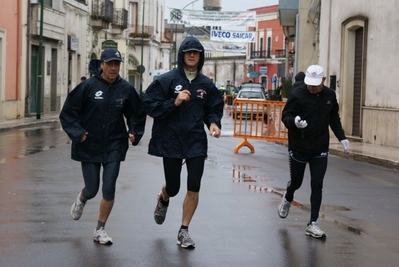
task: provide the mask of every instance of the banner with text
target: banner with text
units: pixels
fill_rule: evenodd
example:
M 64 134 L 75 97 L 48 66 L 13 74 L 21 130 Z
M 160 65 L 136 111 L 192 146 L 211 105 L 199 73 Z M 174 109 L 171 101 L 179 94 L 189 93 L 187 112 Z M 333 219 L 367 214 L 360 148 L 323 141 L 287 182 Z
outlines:
M 246 45 L 241 45 L 227 44 L 219 43 L 205 42 L 201 42 L 201 43 L 206 51 L 211 52 L 218 52 L 232 54 L 238 54 L 245 55 L 246 53 Z
M 247 43 L 247 42 L 254 43 L 255 41 L 255 32 L 241 32 L 235 31 L 211 30 L 211 32 L 210 39 L 214 41 L 232 42 L 236 42 Z
M 215 11 L 190 10 L 173 8 L 169 8 L 170 10 L 170 16 L 168 20 L 168 24 L 181 24 L 191 26 L 195 26 L 199 27 L 206 26 L 255 26 L 256 16 L 256 12 L 254 11 L 239 12 L 233 11 L 227 11 L 223 12 Z

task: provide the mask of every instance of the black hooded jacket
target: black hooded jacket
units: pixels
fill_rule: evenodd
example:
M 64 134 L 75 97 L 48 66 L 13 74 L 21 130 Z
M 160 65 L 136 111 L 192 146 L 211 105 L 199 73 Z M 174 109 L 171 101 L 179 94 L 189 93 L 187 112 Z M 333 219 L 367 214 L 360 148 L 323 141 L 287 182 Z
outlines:
M 202 74 L 201 70 L 204 64 L 204 48 L 200 42 L 194 37 L 188 37 L 182 43 L 178 52 L 178 68 L 170 71 L 162 75 L 149 86 L 145 92 L 143 103 L 145 109 L 148 115 L 154 118 L 151 141 L 150 139 L 148 154 L 156 156 L 170 158 L 179 158 L 184 159 L 202 156 L 207 156 L 207 136 L 204 127 L 204 123 L 209 129 L 210 123 L 215 123 L 221 129 L 221 119 L 223 115 L 223 99 L 218 90 L 209 78 Z M 201 50 L 197 76 L 190 82 L 186 77 L 183 66 L 183 50 L 188 48 L 194 48 Z M 191 97 L 190 101 L 184 102 L 179 106 L 175 106 L 175 100 L 179 92 L 185 89 L 191 91 Z
M 141 99 L 133 86 L 119 76 L 111 85 L 100 76 L 101 71 L 97 67 L 90 69 L 94 76 L 79 84 L 69 93 L 59 116 L 62 127 L 72 141 L 72 159 L 84 162 L 101 162 L 124 161 L 129 144 L 128 137 L 128 133 L 135 135 L 135 141 L 132 145 L 137 145 L 144 134 L 146 115 L 142 106 Z M 84 142 L 80 142 L 81 138 L 88 131 L 88 136 Z
M 288 149 L 293 151 L 309 153 L 319 153 L 328 151 L 330 138 L 329 133 L 329 125 L 339 141 L 346 139 L 341 123 L 338 111 L 339 109 L 335 92 L 324 85 L 322 91 L 317 94 L 312 94 L 307 88 L 306 84 L 296 88 L 291 93 L 282 112 L 282 120 L 288 131 Z M 302 129 L 297 128 L 294 121 L 296 116 L 300 116 L 302 120 L 307 120 L 308 126 Z
M 304 72 L 300 72 L 295 75 L 295 82 L 292 87 L 293 89 L 297 87 L 301 86 L 305 84 L 304 82 L 305 74 Z

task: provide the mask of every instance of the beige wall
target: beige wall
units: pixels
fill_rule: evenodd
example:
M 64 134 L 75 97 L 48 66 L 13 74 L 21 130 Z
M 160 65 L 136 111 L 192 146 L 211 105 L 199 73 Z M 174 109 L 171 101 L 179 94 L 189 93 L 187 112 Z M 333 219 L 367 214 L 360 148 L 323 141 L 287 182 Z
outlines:
M 309 65 L 317 63 L 319 54 L 318 49 L 319 46 L 317 40 L 318 40 L 316 28 L 310 20 L 309 22 L 309 13 L 310 7 L 312 0 L 301 0 L 299 8 L 299 28 L 296 34 L 297 39 L 297 47 L 295 48 L 297 55 L 298 60 L 297 64 L 297 72 L 301 71 L 305 72 Z
M 321 9 L 320 32 L 320 55 L 318 63 L 325 68 L 326 76 L 337 75 L 337 80 L 340 84 L 337 88 L 337 94 L 341 110 L 341 115 L 345 131 L 351 134 L 352 126 L 352 111 L 353 89 L 354 30 L 360 27 L 364 28 L 363 74 L 361 78 L 362 86 L 361 138 L 363 142 L 390 146 L 399 147 L 399 90 L 396 79 L 397 67 L 399 60 L 399 54 L 396 49 L 399 38 L 397 31 L 397 25 L 399 25 L 399 14 L 397 10 L 398 4 L 397 0 L 389 0 L 382 2 L 370 0 L 323 0 Z

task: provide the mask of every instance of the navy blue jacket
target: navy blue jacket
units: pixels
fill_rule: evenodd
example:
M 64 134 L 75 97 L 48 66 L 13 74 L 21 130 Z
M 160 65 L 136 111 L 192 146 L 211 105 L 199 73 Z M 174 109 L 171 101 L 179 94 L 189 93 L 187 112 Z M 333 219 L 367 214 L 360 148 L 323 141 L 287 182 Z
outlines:
M 73 160 L 85 162 L 101 162 L 124 161 L 127 152 L 129 143 L 128 137 L 128 133 L 135 135 L 135 141 L 133 145 L 137 145 L 144 134 L 146 115 L 142 105 L 140 97 L 133 86 L 119 76 L 111 85 L 101 77 L 99 72 L 94 76 L 76 86 L 68 95 L 59 117 L 62 127 L 72 141 L 71 154 Z M 88 131 L 87 141 L 80 143 L 81 138 Z
M 200 72 L 204 63 L 204 48 L 196 38 L 188 37 L 182 43 L 178 52 L 178 68 L 170 71 L 162 75 L 148 87 L 143 98 L 143 104 L 147 114 L 154 119 L 152 130 L 152 136 L 149 145 L 148 154 L 156 156 L 170 158 L 179 158 L 184 159 L 202 156 L 207 156 L 207 135 L 204 127 L 204 123 L 209 129 L 210 123 L 216 123 L 221 130 L 221 119 L 223 115 L 223 99 L 218 90 L 211 80 Z M 190 82 L 186 77 L 183 67 L 183 54 L 182 49 L 196 47 L 201 50 L 197 76 Z M 175 106 L 175 100 L 179 92 L 185 89 L 189 90 L 191 94 L 191 101 L 184 102 L 179 106 Z
M 317 94 L 310 93 L 305 84 L 294 89 L 290 95 L 283 110 L 282 116 L 282 120 L 288 131 L 288 149 L 293 151 L 309 153 L 316 153 L 327 152 L 329 148 L 329 125 L 339 141 L 346 139 L 340 120 L 339 113 L 339 109 L 335 92 L 330 88 L 323 86 L 322 91 Z M 306 120 L 308 125 L 305 129 L 297 129 L 294 121 L 296 116 L 300 116 L 302 120 Z

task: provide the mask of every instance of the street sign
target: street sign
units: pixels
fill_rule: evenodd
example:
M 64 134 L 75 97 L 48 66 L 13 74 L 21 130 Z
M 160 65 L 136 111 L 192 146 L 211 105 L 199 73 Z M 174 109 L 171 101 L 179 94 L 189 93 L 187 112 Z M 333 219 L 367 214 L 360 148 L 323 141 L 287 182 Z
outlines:
M 260 71 L 259 69 L 261 75 L 267 75 L 268 69 L 268 67 L 260 67 Z
M 277 77 L 276 76 L 272 76 L 271 81 L 272 83 L 276 83 L 277 81 Z
M 251 78 L 255 78 L 258 77 L 258 72 L 251 72 L 249 73 Z
M 145 67 L 143 65 L 139 65 L 137 68 L 137 71 L 142 74 L 143 73 L 145 72 Z
M 117 49 L 117 45 L 118 46 L 116 42 L 112 40 L 106 40 L 102 42 L 102 49 L 110 48 L 114 48 Z

